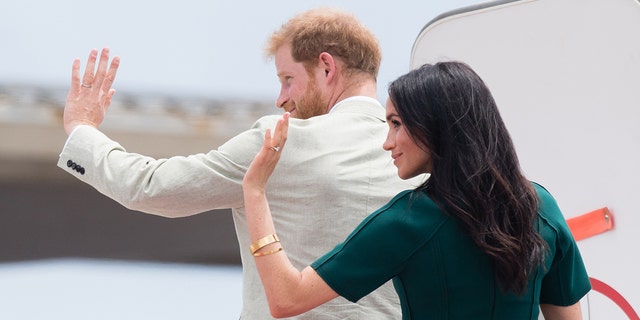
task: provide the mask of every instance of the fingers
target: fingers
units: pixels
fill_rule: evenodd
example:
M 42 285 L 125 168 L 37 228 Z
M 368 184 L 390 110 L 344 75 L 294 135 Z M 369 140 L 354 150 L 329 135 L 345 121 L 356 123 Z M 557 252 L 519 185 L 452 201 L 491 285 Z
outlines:
M 77 95 L 79 90 L 80 84 L 80 59 L 76 58 L 73 62 L 72 66 L 71 79 L 71 86 L 69 94 L 72 94 Z
M 83 73 L 81 70 L 81 64 L 79 59 L 75 59 L 72 66 L 71 79 L 71 87 L 67 96 L 63 117 L 63 121 L 65 129 L 68 134 L 77 124 L 88 124 L 96 127 L 103 121 L 106 111 L 110 104 L 115 93 L 115 89 L 112 88 L 120 62 L 119 57 L 114 57 L 109 64 L 109 49 L 105 48 L 101 51 L 98 63 L 98 49 L 92 49 L 88 58 L 86 68 Z
M 120 58 L 116 56 L 112 59 L 109 65 L 109 48 L 103 48 L 100 54 L 98 65 L 96 71 L 96 62 L 98 58 L 98 49 L 92 49 L 89 55 L 86 68 L 81 81 L 79 80 L 80 66 L 79 61 L 74 63 L 72 74 L 72 87 L 70 93 L 72 92 L 77 95 L 81 94 L 80 90 L 87 90 L 90 96 L 97 97 L 105 110 L 111 102 L 112 97 L 115 91 L 111 88 L 114 82 L 120 62 Z
M 113 58 L 104 78 L 104 82 L 102 85 L 102 90 L 106 91 L 107 92 L 111 90 L 111 87 L 115 79 L 119 65 L 121 59 L 117 56 Z
M 106 96 L 103 105 L 105 113 L 106 111 L 109 107 L 113 97 L 116 91 L 115 89 L 110 89 L 107 94 Z
M 272 140 L 272 145 L 277 146 L 281 149 L 283 148 L 286 142 L 287 138 L 288 131 L 289 119 L 290 114 L 287 111 L 280 120 L 277 122 L 276 127 L 274 131 L 274 136 Z
M 271 129 L 266 129 L 265 134 L 264 144 L 263 145 L 264 149 L 270 149 L 271 145 L 272 147 Z
M 109 63 L 109 52 L 110 52 L 109 48 L 103 48 L 101 53 L 99 62 L 97 70 L 95 75 L 93 78 L 92 82 L 86 83 L 84 84 L 89 84 L 98 87 L 102 87 L 107 71 L 107 67 Z M 87 65 L 87 71 L 90 70 L 93 72 L 94 68 Z M 92 63 L 95 65 L 95 56 Z M 87 76 L 87 72 L 85 72 L 85 77 Z M 91 63 L 91 58 L 90 61 Z
M 114 81 L 119 66 L 120 60 L 117 56 L 112 59 L 111 63 L 109 63 L 109 48 L 103 48 L 98 61 L 98 49 L 92 49 L 89 55 L 86 68 L 82 77 L 82 81 L 79 83 L 80 87 L 86 89 L 97 88 L 96 92 L 109 92 Z M 74 62 L 74 68 L 72 71 L 72 86 L 78 86 L 78 83 L 75 79 L 79 77 L 79 65 L 76 67 Z M 97 68 L 96 67 L 96 62 L 98 63 Z
M 90 53 L 87 61 L 87 65 L 83 76 L 81 84 L 90 85 L 92 85 L 94 81 L 94 76 L 93 74 L 95 69 L 95 65 L 97 57 L 98 51 L 97 49 L 92 49 Z
M 281 151 L 287 139 L 289 119 L 290 114 L 287 111 L 278 121 L 274 129 L 272 130 L 268 128 L 265 132 L 265 137 L 263 146 L 265 150 L 269 150 L 271 152 L 277 152 Z
M 286 141 L 288 128 L 289 113 L 285 113 L 282 118 L 278 120 L 274 129 L 269 129 L 265 130 L 263 147 L 256 155 L 243 179 L 243 188 L 245 191 L 250 190 L 264 190 L 268 180 L 280 159 L 282 147 Z

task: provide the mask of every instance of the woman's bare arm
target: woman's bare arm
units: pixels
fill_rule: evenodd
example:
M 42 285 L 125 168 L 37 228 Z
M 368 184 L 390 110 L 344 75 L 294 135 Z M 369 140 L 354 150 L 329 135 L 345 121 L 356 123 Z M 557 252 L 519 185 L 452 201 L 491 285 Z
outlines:
M 570 306 L 560 306 L 548 304 L 541 304 L 540 307 L 545 320 L 582 320 L 582 316 L 580 302 Z
M 288 317 L 305 312 L 338 296 L 336 292 L 329 287 L 311 267 L 307 267 L 301 272 L 292 265 L 286 253 L 286 248 L 282 248 L 279 242 L 273 242 L 271 235 L 277 235 L 266 196 L 266 183 L 276 166 L 286 141 L 289 116 L 286 112 L 282 119 L 278 121 L 272 137 L 269 129 L 265 135 L 265 142 L 261 150 L 256 156 L 246 174 L 243 181 L 243 188 L 247 222 L 251 243 L 258 243 L 260 239 L 267 237 L 266 245 L 254 247 L 254 259 L 265 290 L 271 313 L 275 317 Z

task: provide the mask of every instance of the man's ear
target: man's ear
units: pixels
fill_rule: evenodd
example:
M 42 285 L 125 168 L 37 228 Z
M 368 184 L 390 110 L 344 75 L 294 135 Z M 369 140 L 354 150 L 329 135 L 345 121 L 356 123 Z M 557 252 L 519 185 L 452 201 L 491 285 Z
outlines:
M 319 57 L 319 64 L 324 70 L 325 75 L 328 79 L 327 80 L 329 81 L 333 79 L 337 73 L 337 67 L 336 62 L 331 54 L 326 52 L 322 52 Z

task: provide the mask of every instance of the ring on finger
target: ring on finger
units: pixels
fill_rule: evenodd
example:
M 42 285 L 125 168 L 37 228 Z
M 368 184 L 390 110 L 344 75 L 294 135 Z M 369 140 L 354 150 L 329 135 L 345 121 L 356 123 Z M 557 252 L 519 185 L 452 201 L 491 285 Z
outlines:
M 82 83 L 81 86 L 81 87 L 86 88 L 90 88 L 93 86 L 90 84 L 86 84 Z
M 280 148 L 279 146 L 271 146 L 270 149 L 276 152 L 278 152 Z

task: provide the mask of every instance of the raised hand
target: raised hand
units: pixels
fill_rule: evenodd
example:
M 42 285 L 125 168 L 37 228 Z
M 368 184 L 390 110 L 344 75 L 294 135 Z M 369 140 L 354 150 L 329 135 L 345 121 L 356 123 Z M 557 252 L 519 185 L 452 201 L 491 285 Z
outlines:
M 96 62 L 98 55 L 98 50 L 94 49 L 90 52 L 86 68 L 81 78 L 80 73 L 80 59 L 75 59 L 73 63 L 71 85 L 66 102 L 63 117 L 64 128 L 67 134 L 70 134 L 75 127 L 79 125 L 89 125 L 97 128 L 102 122 L 113 97 L 116 91 L 112 87 L 116 75 L 120 60 L 117 56 L 113 58 L 109 65 L 109 48 L 103 48 L 101 52 L 99 62 L 96 70 Z
M 269 178 L 278 162 L 286 141 L 287 137 L 289 118 L 290 115 L 287 111 L 277 123 L 272 136 L 270 129 L 267 129 L 263 146 L 252 162 L 243 180 L 243 188 L 245 192 L 250 191 L 255 191 L 264 192 L 265 186 Z

